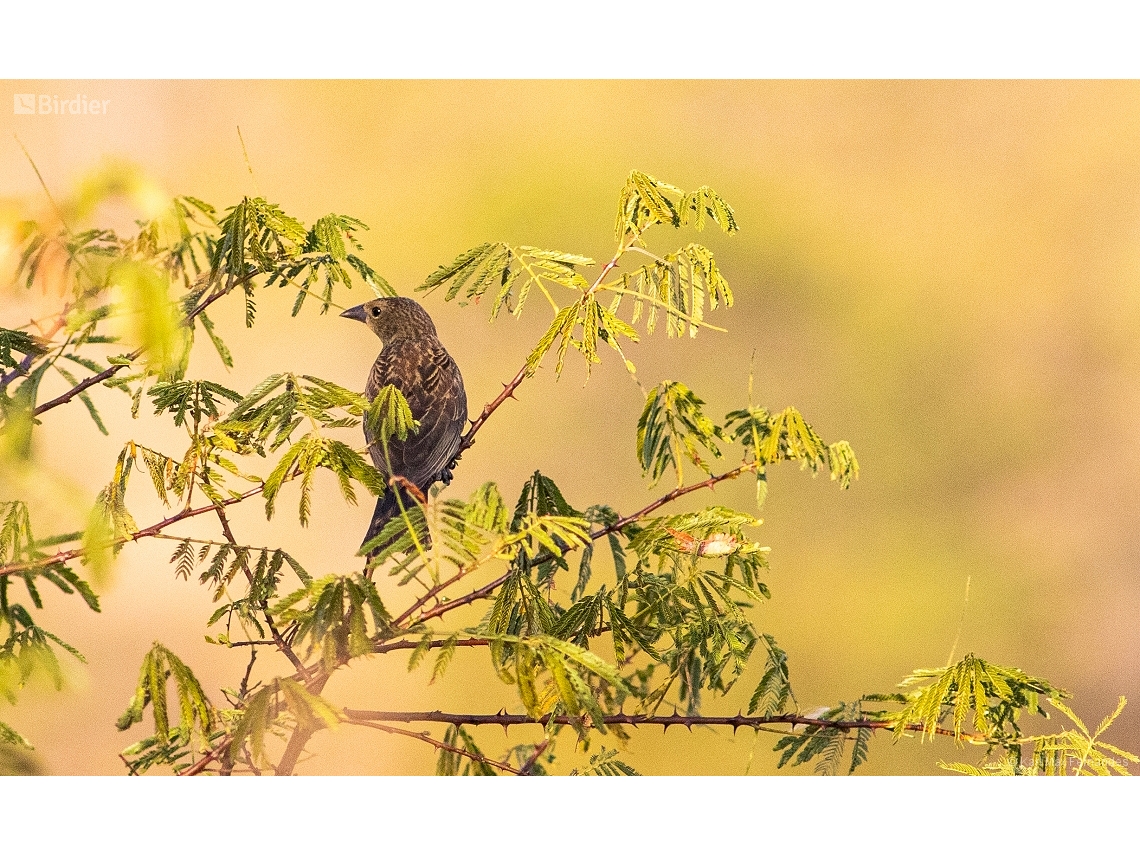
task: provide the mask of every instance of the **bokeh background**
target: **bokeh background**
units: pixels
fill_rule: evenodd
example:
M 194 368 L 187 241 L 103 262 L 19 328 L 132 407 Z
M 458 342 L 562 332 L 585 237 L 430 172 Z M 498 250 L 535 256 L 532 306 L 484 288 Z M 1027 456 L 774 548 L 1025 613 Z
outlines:
M 1140 489 L 1140 84 L 1080 82 L 6 82 L 0 84 L 0 106 L 24 91 L 110 100 L 107 116 L 0 115 L 0 200 L 44 210 L 43 193 L 19 143 L 27 147 L 51 191 L 61 197 L 110 157 L 135 163 L 167 194 L 191 194 L 224 208 L 247 194 L 263 194 L 306 222 L 332 211 L 367 221 L 365 258 L 404 293 L 469 246 L 498 239 L 609 258 L 617 191 L 634 167 L 687 189 L 709 183 L 736 208 L 740 234 L 703 233 L 737 295 L 736 307 L 711 319 L 729 329 L 671 342 L 661 330 L 632 349 L 642 383 L 682 379 L 720 415 L 744 403 L 753 351 L 757 403 L 798 406 L 827 441 L 849 438 L 861 462 L 861 478 L 849 492 L 788 466 L 772 472 L 761 537 L 771 546 L 771 599 L 755 617 L 789 652 L 794 687 L 804 710 L 890 688 L 913 668 L 944 665 L 952 648 L 1022 668 L 1075 692 L 1075 710 L 1094 724 L 1125 694 L 1135 699 L 1113 731 L 1118 745 L 1140 751 Z M 38 760 L 52 773 L 122 773 L 117 752 L 143 732 L 116 733 L 144 651 L 158 638 L 186 659 L 207 686 L 238 684 L 246 658 L 201 641 L 212 603 L 199 585 L 174 579 L 167 542 L 125 548 L 95 615 L 67 597 L 50 595 L 43 621 L 85 652 L 90 665 L 70 667 L 65 691 L 35 685 L 0 715 L 36 743 Z M 558 383 L 546 369 L 488 423 L 449 488 L 460 496 L 491 478 L 511 497 L 536 467 L 553 476 L 579 508 L 604 499 L 628 512 L 652 498 L 632 452 L 641 394 L 608 352 L 589 381 L 575 360 Z M 312 373 L 360 389 L 376 345 L 359 325 L 311 311 L 290 320 L 291 293 L 263 293 L 257 327 L 246 333 L 237 302 L 213 316 L 238 361 L 231 372 L 200 342 L 191 371 L 242 390 L 276 370 Z M 52 411 L 38 433 L 36 473 L 4 472 L 2 488 L 31 498 L 38 535 L 80 527 L 95 493 L 108 481 L 122 436 L 175 446 L 179 434 L 144 415 L 131 422 L 124 395 L 96 392 L 113 439 L 102 438 L 78 404 Z M 492 711 L 518 706 L 479 651 L 459 651 L 447 677 L 434 685 L 397 655 L 356 665 L 329 685 L 333 700 L 362 708 Z M 432 296 L 426 303 L 465 376 L 472 413 L 511 377 L 549 319 L 543 307 L 488 325 L 485 307 L 459 308 Z M 312 525 L 300 529 L 287 493 L 272 523 L 253 504 L 234 514 L 239 540 L 283 544 L 313 572 L 346 571 L 371 511 L 344 507 L 330 475 L 318 493 Z M 762 773 L 774 770 L 773 735 L 651 729 L 634 734 L 629 761 L 645 773 Z M 344 729 L 315 738 L 308 773 L 428 773 L 435 763 L 429 746 L 399 737 Z M 892 744 L 876 737 L 866 773 L 935 774 L 937 759 L 975 761 L 950 742 Z M 16 325 L 41 312 L 44 296 L 1 286 L 0 325 Z M 109 201 L 92 215 L 101 223 L 128 225 L 145 199 Z M 759 670 L 726 699 L 706 701 L 706 712 L 744 707 Z M 137 519 L 158 519 L 163 511 L 140 486 L 128 500 Z M 748 509 L 753 488 L 743 483 L 719 487 L 714 499 Z M 670 251 L 697 236 L 658 230 L 650 247 Z M 486 728 L 476 733 L 490 753 L 509 742 Z

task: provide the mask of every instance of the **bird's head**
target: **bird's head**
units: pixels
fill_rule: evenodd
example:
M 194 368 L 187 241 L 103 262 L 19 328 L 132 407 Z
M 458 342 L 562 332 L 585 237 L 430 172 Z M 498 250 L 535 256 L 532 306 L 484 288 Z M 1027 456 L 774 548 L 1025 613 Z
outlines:
M 416 338 L 433 337 L 437 335 L 435 327 L 428 313 L 414 300 L 404 297 L 384 297 L 367 302 L 351 308 L 341 313 L 342 317 L 359 321 L 365 324 L 386 344 L 402 338 Z

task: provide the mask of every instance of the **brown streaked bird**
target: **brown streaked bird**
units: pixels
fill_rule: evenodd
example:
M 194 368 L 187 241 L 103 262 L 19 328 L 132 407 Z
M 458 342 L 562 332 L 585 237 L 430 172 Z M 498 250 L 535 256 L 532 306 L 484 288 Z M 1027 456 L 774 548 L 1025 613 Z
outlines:
M 459 368 L 440 342 L 430 316 L 416 301 L 404 297 L 384 297 L 345 310 L 340 316 L 363 322 L 381 339 L 382 348 L 369 373 L 364 393 L 370 401 L 384 385 L 392 384 L 405 396 L 413 416 L 420 424 L 419 430 L 402 441 L 394 437 L 387 443 L 387 455 L 365 426 L 365 435 L 374 465 L 388 479 L 400 475 L 425 494 L 436 481 L 450 482 L 452 465 L 460 450 L 467 413 L 466 395 Z M 406 509 L 413 504 L 406 489 L 397 485 L 389 488 L 378 500 L 364 543 L 376 537 L 388 522 L 400 513 L 397 490 Z

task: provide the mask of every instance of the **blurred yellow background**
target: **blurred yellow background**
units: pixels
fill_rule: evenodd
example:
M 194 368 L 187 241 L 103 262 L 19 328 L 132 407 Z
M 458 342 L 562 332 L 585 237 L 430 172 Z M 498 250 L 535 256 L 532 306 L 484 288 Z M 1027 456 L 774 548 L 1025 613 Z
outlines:
M 643 385 L 674 378 L 692 386 L 717 417 L 745 403 L 750 356 L 756 350 L 756 401 L 776 409 L 794 403 L 827 441 L 849 438 L 861 462 L 861 478 L 848 493 L 788 466 L 772 471 L 761 538 L 771 546 L 771 599 L 755 617 L 789 652 L 793 685 L 804 710 L 890 688 L 913 668 L 943 665 L 961 628 L 957 649 L 1039 675 L 1075 693 L 1074 710 L 1094 724 L 1126 693 L 1133 701 L 1112 732 L 1121 747 L 1140 751 L 1140 343 L 1140 84 L 1074 82 L 3 82 L 0 105 L 21 92 L 109 100 L 107 115 L 0 115 L 0 198 L 44 207 L 42 192 L 14 133 L 59 198 L 110 156 L 135 162 L 169 194 L 191 194 L 223 207 L 260 193 L 308 223 L 331 211 L 367 221 L 364 257 L 404 295 L 440 264 L 488 239 L 610 257 L 617 193 L 635 167 L 686 189 L 708 183 L 735 206 L 741 233 L 702 235 L 738 296 L 736 306 L 709 319 L 729 329 L 671 342 L 661 330 L 630 350 Z M 238 684 L 246 657 L 201 642 L 212 604 L 201 586 L 174 579 L 167 542 L 125 548 L 97 616 L 69 598 L 51 595 L 42 622 L 84 651 L 91 664 L 71 668 L 65 693 L 33 687 L 0 716 L 28 736 L 50 773 L 122 773 L 116 753 L 144 731 L 115 732 L 147 647 L 159 638 L 193 667 L 207 687 Z M 641 395 L 609 351 L 588 384 L 574 359 L 559 383 L 545 369 L 491 420 L 456 472 L 455 496 L 493 478 L 511 499 L 536 467 L 553 477 L 578 508 L 604 499 L 627 513 L 652 499 L 632 452 Z M 262 292 L 257 325 L 246 333 L 237 301 L 212 314 L 238 363 L 230 373 L 201 341 L 190 372 L 244 391 L 275 370 L 311 373 L 359 389 L 377 348 L 361 326 L 311 309 L 289 320 L 292 293 Z M 109 480 L 121 438 L 177 444 L 178 433 L 143 414 L 133 423 L 121 392 L 95 392 L 112 437 L 102 438 L 78 403 L 49 413 L 36 439 L 45 474 L 30 482 L 7 472 L 2 486 L 31 496 L 38 536 L 79 527 L 96 492 Z M 373 709 L 515 710 L 511 688 L 497 683 L 484 651 L 460 650 L 447 678 L 429 687 L 426 669 L 407 674 L 402 654 L 356 665 L 329 685 L 333 701 Z M 488 325 L 486 307 L 459 308 L 433 295 L 425 302 L 464 375 L 472 414 L 512 376 L 549 320 L 543 307 Z M 321 482 L 310 527 L 296 527 L 295 496 L 286 492 L 273 522 L 254 504 L 234 513 L 239 540 L 284 545 L 312 572 L 346 571 L 371 512 L 367 506 L 345 509 L 331 474 Z M 628 760 L 643 773 L 758 773 L 774 769 L 773 735 L 650 729 L 634 735 Z M 435 764 L 430 747 L 400 737 L 343 729 L 316 737 L 306 773 L 429 773 Z M 935 773 L 937 759 L 977 761 L 945 740 L 923 745 L 875 738 L 866 773 Z M 42 294 L 3 290 L 0 325 L 24 324 L 44 304 Z M 732 482 L 688 502 L 752 505 L 752 485 Z M 758 669 L 727 700 L 707 699 L 704 710 L 734 712 L 747 703 Z M 127 498 L 137 520 L 159 519 L 163 509 L 140 487 Z M 122 202 L 95 211 L 99 223 L 129 225 L 136 212 Z M 538 732 L 476 732 L 489 752 Z M 667 252 L 698 236 L 657 230 L 649 246 Z M 384 580 L 380 588 L 394 604 L 405 594 Z M 240 124 L 253 174 L 247 170 L 236 129 Z

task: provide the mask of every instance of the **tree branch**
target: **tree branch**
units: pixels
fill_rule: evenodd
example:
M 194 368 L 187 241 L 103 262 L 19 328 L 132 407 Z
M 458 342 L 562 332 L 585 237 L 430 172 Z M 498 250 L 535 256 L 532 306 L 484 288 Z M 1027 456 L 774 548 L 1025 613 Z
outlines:
M 178 772 L 178 776 L 195 776 L 204 772 L 209 764 L 220 757 L 229 747 L 232 741 L 232 737 L 227 735 L 209 752 L 192 765 Z
M 485 639 L 471 638 L 473 639 L 434 639 L 426 645 L 428 649 L 435 649 L 446 646 L 463 647 L 478 647 L 489 646 L 491 642 Z M 381 654 L 398 650 L 414 649 L 420 647 L 422 643 L 412 640 L 399 640 L 395 641 L 377 643 L 373 649 L 374 653 Z
M 608 725 L 660 725 L 665 729 L 677 725 L 690 729 L 694 726 L 730 726 L 735 730 L 741 727 L 759 728 L 775 724 L 786 724 L 794 726 L 811 726 L 848 731 L 861 729 L 880 730 L 894 729 L 895 725 L 891 722 L 869 719 L 839 720 L 826 720 L 798 714 L 783 714 L 771 716 L 751 716 L 739 714 L 734 716 L 687 716 L 676 714 L 670 715 L 612 714 L 603 716 L 602 721 Z M 463 726 L 497 725 L 505 728 L 523 725 L 545 726 L 549 724 L 589 726 L 589 719 L 566 715 L 545 716 L 538 721 L 525 714 L 455 714 L 438 711 L 430 712 L 396 712 L 357 710 L 345 708 L 343 712 L 346 720 L 361 722 L 427 722 Z M 924 732 L 923 724 L 906 724 L 905 731 Z M 969 741 L 983 739 L 979 734 L 963 733 L 958 737 Z M 933 732 L 939 735 L 955 736 L 954 730 L 935 728 Z
M 707 488 L 712 490 L 718 484 L 726 480 L 734 479 L 745 472 L 754 471 L 758 466 L 757 462 L 742 465 L 721 475 L 713 476 L 703 481 L 684 487 L 677 488 L 662 496 L 641 509 L 596 532 L 591 533 L 591 539 L 597 540 L 647 516 L 662 506 L 692 492 Z
M 38 415 L 56 407 L 68 403 L 87 389 L 106 380 L 127 366 L 123 364 L 113 365 L 101 372 L 85 379 L 61 395 L 35 408 L 33 415 Z M 192 326 L 193 320 L 215 301 L 221 297 L 231 292 L 235 287 L 252 278 L 252 274 L 229 284 L 208 297 L 188 314 L 183 322 L 184 326 Z M 133 361 L 142 355 L 144 349 L 140 348 L 127 355 L 127 358 Z
M 550 739 L 545 739 L 534 746 L 534 750 L 531 756 L 519 770 L 519 775 L 527 776 L 531 774 L 535 765 L 542 753 L 550 743 Z
M 480 415 L 471 423 L 471 427 L 463 437 L 457 456 L 474 444 L 474 437 L 492 414 L 509 398 L 514 398 L 514 392 L 526 377 L 526 367 L 524 364 L 509 383 L 505 384 L 501 393 L 492 401 L 485 405 Z
M 442 615 L 454 609 L 487 597 L 493 593 L 496 589 L 506 582 L 510 575 L 510 570 L 484 586 L 454 600 L 450 600 L 420 614 L 414 623 L 419 623 Z
M 172 516 L 130 535 L 109 541 L 105 546 L 113 546 L 136 541 L 154 535 L 168 527 L 189 518 L 215 511 L 218 506 L 212 503 L 198 508 L 186 509 Z M 0 577 L 36 569 L 51 564 L 65 562 L 81 556 L 88 550 L 85 546 L 30 561 L 0 566 Z M 223 500 L 222 507 L 233 505 L 260 493 L 265 488 L 262 484 L 236 497 Z
M 99 384 L 127 366 L 123 364 L 116 364 L 82 381 L 58 397 L 36 407 L 32 414 L 37 416 L 60 405 L 66 404 L 90 387 Z M 127 358 L 133 360 L 138 358 L 143 351 L 139 349 L 129 354 Z
M 711 489 L 723 481 L 734 479 L 742 474 L 756 469 L 758 464 L 754 462 L 745 464 L 727 472 L 688 486 L 674 489 L 637 511 L 589 534 L 592 540 L 597 540 L 642 519 L 664 505 L 692 492 L 707 488 Z M 414 623 L 419 623 L 442 615 L 454 609 L 489 596 L 509 578 L 509 571 L 491 582 L 472 592 L 456 599 L 441 603 L 418 616 Z M 417 608 L 439 593 L 465 576 L 465 572 L 461 571 L 448 579 L 436 585 L 418 600 L 397 622 L 406 618 Z M 547 558 L 531 565 L 535 566 L 551 559 Z

